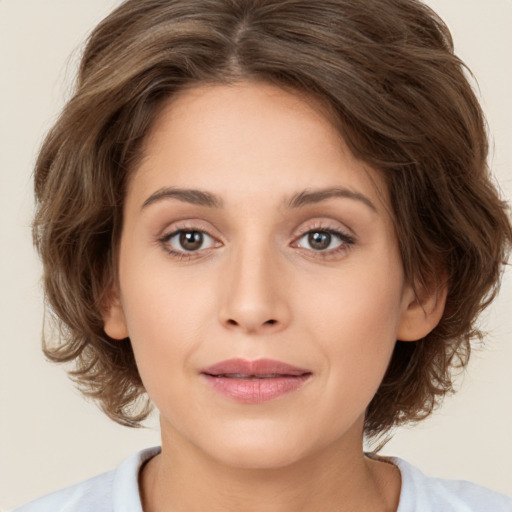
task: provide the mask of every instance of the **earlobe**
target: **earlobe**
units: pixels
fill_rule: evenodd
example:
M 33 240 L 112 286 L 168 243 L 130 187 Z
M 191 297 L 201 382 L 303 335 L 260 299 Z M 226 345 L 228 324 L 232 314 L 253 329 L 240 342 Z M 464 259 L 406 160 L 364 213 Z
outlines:
M 431 291 L 423 290 L 420 296 L 415 293 L 411 286 L 407 292 L 405 308 L 404 308 L 397 333 L 397 339 L 401 341 L 417 341 L 428 335 L 439 323 L 443 315 L 445 307 L 447 294 L 447 286 L 445 282 L 437 284 Z
M 114 283 L 105 296 L 102 308 L 102 315 L 105 333 L 111 338 L 121 340 L 128 337 L 128 332 L 124 313 L 119 296 L 118 288 Z

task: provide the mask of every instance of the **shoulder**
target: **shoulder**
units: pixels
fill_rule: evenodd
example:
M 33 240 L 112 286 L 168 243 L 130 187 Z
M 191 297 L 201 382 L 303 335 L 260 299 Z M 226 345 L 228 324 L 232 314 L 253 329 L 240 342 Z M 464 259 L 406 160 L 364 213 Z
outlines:
M 45 496 L 14 510 L 14 512 L 41 512 L 45 511 L 64 512 L 78 511 L 83 512 L 93 511 L 102 512 L 111 511 L 112 507 L 108 508 L 111 498 L 112 482 L 114 478 L 115 471 L 111 471 L 88 480 Z
M 391 462 L 399 467 L 402 477 L 402 487 L 398 512 L 436 512 L 440 511 L 447 512 L 512 512 L 512 498 L 467 481 L 461 480 L 452 480 L 428 477 L 410 463 L 398 458 L 390 458 Z
M 137 453 L 127 459 L 116 469 L 97 476 L 85 481 L 45 496 L 14 510 L 13 512 L 124 512 L 142 512 L 138 484 L 138 476 L 140 468 L 144 463 L 159 452 L 159 448 L 151 448 Z

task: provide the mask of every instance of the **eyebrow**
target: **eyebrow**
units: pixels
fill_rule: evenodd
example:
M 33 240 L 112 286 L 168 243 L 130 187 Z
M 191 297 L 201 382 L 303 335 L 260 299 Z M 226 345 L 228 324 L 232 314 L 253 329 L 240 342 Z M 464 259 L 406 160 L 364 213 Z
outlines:
M 220 208 L 223 206 L 223 202 L 221 198 L 211 193 L 194 189 L 180 189 L 172 187 L 167 187 L 159 189 L 155 192 L 144 201 L 142 208 L 143 209 L 154 203 L 164 199 L 174 199 L 196 205 L 214 208 Z
M 286 202 L 286 207 L 292 209 L 300 208 L 307 205 L 314 204 L 333 198 L 343 198 L 358 201 L 369 207 L 372 211 L 377 212 L 377 209 L 371 200 L 361 193 L 342 187 L 328 187 L 330 188 L 305 190 L 295 194 Z M 183 189 L 172 187 L 163 187 L 152 194 L 143 202 L 142 209 L 143 209 L 156 202 L 167 199 L 174 199 L 191 204 L 213 208 L 222 208 L 224 203 L 220 197 L 212 193 L 195 189 Z
M 377 212 L 377 209 L 371 200 L 363 194 L 346 188 L 338 187 L 332 187 L 328 188 L 311 190 L 305 190 L 292 196 L 287 205 L 290 208 L 298 208 L 306 205 L 313 204 L 332 198 L 344 198 L 358 201 L 369 207 L 372 211 Z

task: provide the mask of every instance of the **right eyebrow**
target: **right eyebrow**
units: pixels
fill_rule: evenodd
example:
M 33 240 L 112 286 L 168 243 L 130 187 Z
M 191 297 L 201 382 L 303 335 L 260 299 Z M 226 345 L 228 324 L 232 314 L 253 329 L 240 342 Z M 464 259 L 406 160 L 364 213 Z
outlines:
M 192 204 L 215 208 L 220 208 L 223 206 L 223 202 L 221 198 L 211 193 L 195 189 L 183 189 L 172 187 L 164 187 L 151 194 L 144 202 L 141 209 L 143 209 L 156 202 L 167 199 L 175 199 Z
M 307 189 L 293 196 L 289 201 L 287 206 L 290 208 L 298 208 L 306 205 L 318 203 L 333 198 L 344 198 L 358 201 L 368 207 L 374 212 L 378 212 L 377 208 L 368 197 L 359 192 L 342 187 L 329 187 L 322 189 Z

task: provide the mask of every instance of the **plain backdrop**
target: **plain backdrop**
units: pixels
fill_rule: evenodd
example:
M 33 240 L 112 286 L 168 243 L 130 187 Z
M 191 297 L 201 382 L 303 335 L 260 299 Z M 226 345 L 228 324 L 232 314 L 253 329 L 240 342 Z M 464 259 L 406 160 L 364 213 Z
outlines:
M 0 349 L 0 510 L 5 510 L 49 492 L 112 468 L 136 450 L 159 443 L 156 417 L 151 418 L 148 429 L 132 430 L 113 424 L 96 407 L 82 398 L 65 375 L 64 369 L 47 363 L 40 350 L 43 310 L 39 279 L 41 270 L 31 245 L 30 225 L 32 212 L 31 172 L 38 146 L 70 91 L 81 47 L 88 33 L 118 2 L 114 0 L 0 0 Z M 460 393 L 446 400 L 442 409 L 420 426 L 398 431 L 383 453 L 401 456 L 420 466 L 426 473 L 447 477 L 468 479 L 512 495 L 512 274 L 510 270 L 505 275 L 501 295 L 481 321 L 489 332 L 485 350 L 475 352 L 468 371 L 460 380 Z M 493 136 L 493 146 L 490 163 L 507 198 L 512 198 L 512 30 L 512 0 L 428 0 L 429 4 L 446 20 L 455 38 L 457 51 L 477 76 L 482 100 Z

